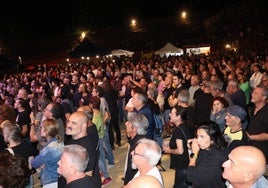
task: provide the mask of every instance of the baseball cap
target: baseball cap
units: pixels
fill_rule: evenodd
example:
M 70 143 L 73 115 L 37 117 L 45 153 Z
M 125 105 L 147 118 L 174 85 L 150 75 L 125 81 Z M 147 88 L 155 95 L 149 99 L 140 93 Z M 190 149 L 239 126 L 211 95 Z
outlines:
M 233 105 L 229 107 L 228 106 L 227 111 L 230 115 L 239 117 L 242 123 L 243 122 L 247 121 L 247 114 L 245 110 L 241 107 L 238 105 Z

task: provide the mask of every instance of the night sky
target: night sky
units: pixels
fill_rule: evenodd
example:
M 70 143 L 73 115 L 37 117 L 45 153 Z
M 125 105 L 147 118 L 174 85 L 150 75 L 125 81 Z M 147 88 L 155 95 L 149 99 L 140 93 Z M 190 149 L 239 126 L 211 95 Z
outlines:
M 251 0 L 197 0 L 165 0 L 161 1 L 141 0 L 135 0 L 107 1 L 99 0 L 95 1 L 89 0 L 56 0 L 34 1 L 22 1 L 8 0 L 5 4 L 0 6 L 0 21 L 1 25 L 0 34 L 0 48 L 2 52 L 14 52 L 16 55 L 20 53 L 24 55 L 33 54 L 37 54 L 41 51 L 44 52 L 55 51 L 55 48 L 67 48 L 64 44 L 58 41 L 53 43 L 46 39 L 65 37 L 71 42 L 71 37 L 78 36 L 79 31 L 83 30 L 87 30 L 98 33 L 114 28 L 123 30 L 125 27 L 129 29 L 130 19 L 135 18 L 140 21 L 146 23 L 160 19 L 167 18 L 176 19 L 182 10 L 188 11 L 191 19 L 197 22 L 202 23 L 205 19 L 210 17 L 227 8 L 236 7 L 239 2 L 250 2 Z M 49 45 L 45 45 L 46 40 L 50 42 Z
M 235 2 L 235 0 L 220 0 L 216 1 L 208 0 L 199 1 L 195 0 L 177 0 L 153 1 L 130 0 L 116 1 L 106 1 L 100 0 L 96 1 L 84 0 L 70 0 L 60 1 L 56 0 L 36 1 L 18 1 L 10 0 L 5 2 L 6 5 L 0 7 L 0 21 L 2 25 L 0 33 L 1 34 L 7 37 L 33 37 L 56 36 L 71 32 L 79 27 L 86 27 L 96 29 L 128 24 L 130 18 L 134 17 L 138 19 L 149 19 L 175 16 L 180 10 L 185 9 L 194 12 L 196 16 L 203 18 L 218 11 L 222 8 Z

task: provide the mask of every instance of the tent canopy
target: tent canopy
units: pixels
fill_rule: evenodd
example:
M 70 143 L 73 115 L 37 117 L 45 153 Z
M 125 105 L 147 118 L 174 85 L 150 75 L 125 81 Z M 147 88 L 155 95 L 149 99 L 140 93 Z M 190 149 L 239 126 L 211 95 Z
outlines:
M 115 49 L 111 51 L 111 54 L 114 56 L 124 56 L 122 55 L 132 57 L 134 53 L 134 52 L 126 50 L 120 49 Z
M 155 50 L 155 54 L 160 55 L 161 57 L 165 55 L 169 56 L 170 55 L 183 55 L 183 49 L 179 48 L 175 46 L 170 43 L 167 43 L 165 46 L 160 49 L 156 51 Z

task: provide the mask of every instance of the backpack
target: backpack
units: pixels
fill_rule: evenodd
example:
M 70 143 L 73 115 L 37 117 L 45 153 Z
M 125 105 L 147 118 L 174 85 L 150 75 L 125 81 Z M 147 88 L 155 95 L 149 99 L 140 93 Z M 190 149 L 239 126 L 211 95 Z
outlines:
M 157 136 L 161 136 L 163 128 L 163 123 L 164 125 L 163 121 L 164 123 L 162 116 L 161 116 L 158 114 L 153 114 L 153 116 L 155 124 L 155 128 L 154 135 Z

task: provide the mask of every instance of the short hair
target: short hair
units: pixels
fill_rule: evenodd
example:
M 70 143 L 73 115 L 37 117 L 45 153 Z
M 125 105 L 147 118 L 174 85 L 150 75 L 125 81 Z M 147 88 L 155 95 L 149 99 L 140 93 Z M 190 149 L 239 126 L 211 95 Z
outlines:
M 151 96 L 155 101 L 157 98 L 158 94 L 158 90 L 153 88 L 149 88 L 151 89 L 148 89 L 147 94 L 148 92 L 148 96 Z
M 138 93 L 136 93 L 137 97 L 138 101 L 139 100 L 144 104 L 146 104 L 148 102 L 148 98 L 146 94 L 142 92 Z
M 16 142 L 20 142 L 22 140 L 22 136 L 20 128 L 17 126 L 15 125 L 17 124 L 11 124 L 13 123 L 9 122 L 3 126 L 3 131 L 7 130 L 6 138 L 7 136 L 7 138 L 12 140 Z
M 149 124 L 149 122 L 145 115 L 136 113 L 137 112 L 130 112 L 132 113 L 128 113 L 128 117 L 127 118 L 130 123 L 131 121 L 132 127 L 132 128 L 136 128 L 137 130 L 137 134 L 140 135 L 146 135 L 147 131 L 145 130 L 148 128 Z
M 188 104 L 190 96 L 190 94 L 188 90 L 183 90 L 178 93 L 178 98 L 177 96 L 178 100 L 179 102 L 180 100 L 180 102 Z
M 98 96 L 101 97 L 103 97 L 104 93 L 104 91 L 102 87 L 98 85 L 95 85 L 94 87 L 93 85 L 93 89 L 97 90 L 95 91 L 98 92 Z
M 1 106 L 0 104 L 0 123 L 6 120 L 8 120 L 14 123 L 15 123 L 16 118 L 15 111 L 12 107 L 6 104 L 2 104 Z
M 41 97 L 43 98 L 38 98 L 37 101 L 38 106 L 42 109 L 40 110 L 44 110 L 51 101 L 47 98 L 45 98 Z
M 231 84 L 231 86 L 238 88 L 238 84 L 239 84 L 237 79 L 232 79 L 228 81 L 228 84 Z
M 22 156 L 18 155 L 13 155 L 8 152 L 3 152 L 0 156 L 0 187 L 8 188 L 11 187 L 25 187 L 29 184 L 30 176 L 31 174 L 28 166 L 28 162 Z
M 70 144 L 72 145 L 68 145 L 64 146 L 63 151 L 63 153 L 67 153 L 69 157 L 70 160 L 79 172 L 84 172 L 87 166 L 89 160 L 88 151 L 83 146 L 75 144 Z
M 96 96 L 92 96 L 90 99 L 90 102 L 88 103 L 92 104 L 92 108 L 95 109 L 100 109 L 100 105 L 101 103 L 100 98 Z
M 137 142 L 137 146 L 139 144 L 143 144 L 141 145 L 145 146 L 143 153 L 143 156 L 147 159 L 149 164 L 152 166 L 153 166 L 157 165 L 161 157 L 161 149 L 159 145 L 153 140 L 148 139 L 146 138 L 142 138 Z
M 267 100 L 268 98 L 268 88 L 264 86 L 257 86 L 257 88 L 261 88 L 263 90 L 262 95 L 263 96 L 265 96 Z
M 56 137 L 58 135 L 59 127 L 58 122 L 57 124 L 56 120 L 52 119 L 45 119 L 42 123 L 42 127 L 46 130 L 48 135 L 52 137 Z
M 213 89 L 221 91 L 223 88 L 223 82 L 219 80 L 215 81 L 209 81 L 210 86 L 214 87 L 213 88 Z
M 20 98 L 15 99 L 18 100 L 20 105 L 21 105 L 22 108 L 27 109 L 29 105 L 29 103 L 26 99 Z
M 176 116 L 180 115 L 182 120 L 185 121 L 187 120 L 187 116 L 188 117 L 186 108 L 183 107 L 178 105 L 176 105 L 173 107 L 176 111 Z

